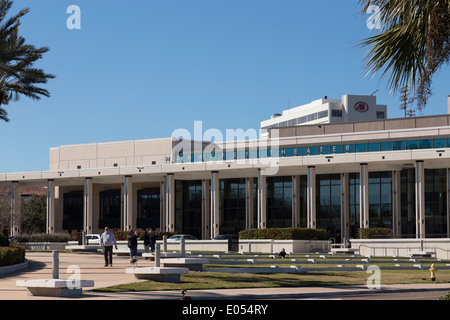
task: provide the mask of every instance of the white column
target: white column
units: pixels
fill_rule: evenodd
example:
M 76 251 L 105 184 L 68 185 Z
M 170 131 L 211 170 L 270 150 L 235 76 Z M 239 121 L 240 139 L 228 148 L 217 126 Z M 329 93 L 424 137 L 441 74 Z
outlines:
M 123 230 L 130 230 L 134 228 L 134 224 L 132 207 L 133 201 L 133 189 L 132 176 L 125 176 L 124 188 L 123 193 Z
M 175 229 L 175 181 L 174 176 L 172 173 L 168 173 L 170 174 L 167 174 L 166 197 L 166 230 L 169 232 L 173 232 Z
M 312 229 L 316 229 L 316 168 L 313 166 L 308 166 L 307 185 L 307 227 Z
M 349 223 L 350 219 L 349 208 L 349 173 L 342 173 L 341 176 L 341 234 L 342 240 L 341 238 L 341 243 L 346 244 L 350 236 L 350 230 Z
M 210 212 L 211 218 L 211 239 L 219 235 L 219 183 L 218 174 L 217 170 L 212 172 L 211 185 L 211 194 L 210 198 L 211 208 Z
M 300 224 L 300 209 L 299 211 L 300 205 L 300 176 L 294 175 L 292 177 L 292 227 L 295 228 L 299 228 Z
M 449 239 L 450 235 L 450 171 L 448 168 L 447 171 L 447 221 L 447 236 Z M 450 101 L 449 102 L 449 108 L 450 106 Z M 448 98 L 450 99 L 450 97 Z
M 257 227 L 261 229 L 265 229 L 266 227 L 266 176 L 262 174 L 264 173 L 262 169 L 257 169 L 259 170 L 258 181 L 258 188 L 257 192 L 258 200 L 258 206 L 257 210 L 258 214 L 258 220 L 257 218 L 258 225 Z
M 210 191 L 209 193 L 210 180 L 208 179 L 203 179 L 202 182 L 202 240 L 206 240 L 210 238 L 210 205 L 209 207 L 210 199 Z
M 425 191 L 424 189 L 425 185 L 424 162 L 420 160 L 416 162 L 415 188 L 416 193 L 415 197 L 416 201 L 416 238 L 419 239 L 425 238 Z
M 246 209 L 245 207 L 246 213 L 246 229 L 250 229 L 255 227 L 253 225 L 254 217 L 254 205 L 253 188 L 253 178 L 251 177 L 247 177 L 246 180 Z
M 166 191 L 165 186 L 166 188 L 166 181 L 164 180 L 160 182 L 160 230 L 164 232 L 167 231 L 166 228 L 167 227 L 166 224 L 165 203 Z
M 20 232 L 20 218 L 21 204 L 20 189 L 19 182 L 15 181 L 14 180 L 11 184 L 11 206 L 10 229 L 10 236 L 15 236 L 19 234 Z
M 392 191 L 393 219 L 393 234 L 394 238 L 401 238 L 401 179 L 399 170 L 392 171 L 393 185 Z
M 361 163 L 360 166 L 360 228 L 369 228 L 369 197 L 368 192 L 369 188 L 368 167 L 368 163 Z
M 85 181 L 84 189 L 83 206 L 83 224 L 84 232 L 85 230 L 87 234 L 92 232 L 93 220 L 93 187 L 92 178 L 86 178 Z
M 47 234 L 55 233 L 55 184 L 54 180 L 48 180 L 47 187 Z

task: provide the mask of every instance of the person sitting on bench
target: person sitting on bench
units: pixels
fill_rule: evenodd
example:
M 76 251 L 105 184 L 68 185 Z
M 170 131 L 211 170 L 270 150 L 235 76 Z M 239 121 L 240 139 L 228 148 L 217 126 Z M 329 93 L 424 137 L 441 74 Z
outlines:
M 281 258 L 285 258 L 286 254 L 286 252 L 284 248 L 283 247 L 280 253 L 279 254 L 280 259 Z

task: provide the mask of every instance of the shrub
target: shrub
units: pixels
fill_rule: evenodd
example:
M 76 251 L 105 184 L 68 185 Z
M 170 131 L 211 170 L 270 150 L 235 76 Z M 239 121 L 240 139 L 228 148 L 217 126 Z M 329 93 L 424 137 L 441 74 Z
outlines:
M 126 240 L 127 240 L 128 231 L 112 231 L 117 241 Z M 176 233 L 170 232 L 157 232 L 156 235 L 157 235 L 156 239 L 159 240 L 163 240 L 163 235 L 167 235 L 167 239 L 168 238 L 174 235 Z M 144 235 L 144 231 L 142 230 L 137 230 L 138 238 L 141 240 L 143 240 Z
M 0 247 L 5 247 L 9 246 L 10 243 L 8 237 L 6 236 L 2 233 L 0 233 Z
M 73 235 L 64 233 L 47 234 L 45 233 L 36 233 L 34 234 L 21 234 L 21 235 L 17 237 L 17 241 L 20 242 L 65 242 L 72 241 L 73 239 Z
M 6 266 L 15 264 L 23 262 L 25 258 L 25 247 L 21 245 L 14 244 L 8 247 L 0 247 L 0 266 Z
M 263 239 L 286 240 L 328 240 L 328 234 L 326 230 L 322 229 L 296 228 L 269 228 L 265 229 L 250 229 L 244 230 L 239 232 L 239 239 Z
M 383 239 L 392 238 L 392 230 L 387 228 L 362 228 L 358 229 L 358 238 L 361 239 Z

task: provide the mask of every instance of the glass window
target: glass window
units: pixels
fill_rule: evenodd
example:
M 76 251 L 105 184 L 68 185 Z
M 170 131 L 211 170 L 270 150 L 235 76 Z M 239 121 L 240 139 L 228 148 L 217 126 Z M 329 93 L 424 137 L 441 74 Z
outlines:
M 433 146 L 433 140 L 431 139 L 428 139 L 424 140 L 420 140 L 420 149 L 425 149 L 432 148 Z
M 408 150 L 417 149 L 419 148 L 419 144 L 418 140 L 410 140 L 409 142 L 408 140 L 406 145 Z
M 353 144 L 346 144 L 342 146 L 343 153 L 354 153 L 355 151 L 355 145 Z
M 434 139 L 433 142 L 433 147 L 436 148 L 445 148 L 446 146 L 446 140 L 444 139 Z
M 306 154 L 306 147 L 301 147 L 297 148 L 297 156 L 305 156 Z
M 338 154 L 342 153 L 342 145 L 334 145 L 330 147 L 330 153 L 334 154 Z
M 406 142 L 404 141 L 394 141 L 393 144 L 393 150 L 405 150 L 406 148 Z
M 332 117 L 342 117 L 342 110 L 332 109 Z
M 136 226 L 139 228 L 154 228 L 152 229 L 160 228 L 160 187 L 143 189 L 137 191 L 137 213 Z
M 249 151 L 249 158 L 252 159 L 257 159 L 259 157 L 258 152 L 258 150 L 254 149 L 253 149 Z
M 317 147 L 319 148 L 319 154 L 324 155 L 330 154 L 330 146 L 321 146 Z
M 318 119 L 324 118 L 328 117 L 328 110 L 323 110 L 325 111 L 318 112 Z
M 355 149 L 357 153 L 363 152 L 367 152 L 367 144 L 365 143 L 363 144 L 357 144 L 355 145 Z
M 286 177 L 267 177 L 266 183 L 267 219 L 267 227 L 291 227 L 292 223 L 292 179 L 291 175 Z M 244 204 L 243 216 L 245 221 L 245 206 Z M 245 192 L 244 194 L 244 201 L 245 199 Z
M 380 151 L 380 143 L 369 143 L 368 146 L 368 151 L 371 152 L 375 152 Z
M 317 155 L 318 153 L 318 148 L 317 146 L 313 146 L 311 147 L 307 147 L 306 150 L 306 155 Z
M 380 145 L 380 151 L 389 151 L 393 150 L 393 143 L 391 142 L 381 142 Z

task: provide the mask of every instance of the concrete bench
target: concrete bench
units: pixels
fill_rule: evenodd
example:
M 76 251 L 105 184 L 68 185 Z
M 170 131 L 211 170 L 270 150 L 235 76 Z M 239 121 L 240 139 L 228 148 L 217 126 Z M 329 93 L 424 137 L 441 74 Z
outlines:
M 203 264 L 205 264 L 209 263 L 209 259 L 201 258 L 161 258 L 161 265 L 165 267 L 182 267 L 187 268 L 192 271 L 202 271 L 203 269 Z
M 69 250 L 73 252 L 96 252 L 96 251 L 101 249 L 102 248 L 98 245 L 69 245 L 64 248 L 67 250 Z
M 412 252 L 408 252 L 405 254 L 411 258 L 431 258 L 436 254 L 435 252 L 421 251 L 410 251 Z
M 160 258 L 181 258 L 182 256 L 182 254 L 178 252 L 160 252 Z M 155 258 L 155 253 L 142 253 L 142 257 L 145 258 L 149 258 L 149 260 L 153 261 Z
M 82 280 L 60 279 L 33 279 L 31 280 L 16 280 L 16 287 L 26 287 L 27 291 L 27 294 L 34 296 L 69 297 L 67 298 L 82 297 L 82 288 L 87 287 L 94 287 L 94 280 Z
M 331 248 L 330 254 L 354 254 L 360 250 L 353 248 L 333 248 L 332 250 Z
M 137 279 L 150 280 L 161 282 L 178 283 L 180 282 L 180 275 L 189 273 L 189 268 L 171 267 L 144 267 L 142 268 L 127 268 L 125 273 L 130 274 L 134 274 Z

